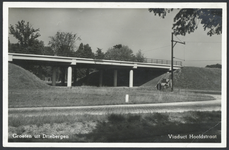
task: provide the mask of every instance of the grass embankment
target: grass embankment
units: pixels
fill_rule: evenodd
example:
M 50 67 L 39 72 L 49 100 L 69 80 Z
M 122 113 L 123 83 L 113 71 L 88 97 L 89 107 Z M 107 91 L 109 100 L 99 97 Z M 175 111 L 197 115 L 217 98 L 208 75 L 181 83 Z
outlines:
M 139 104 L 156 103 L 160 103 L 181 102 L 194 101 L 213 100 L 214 98 L 210 96 L 199 94 L 191 93 L 183 91 L 176 91 L 172 93 L 168 92 L 163 92 L 141 88 L 131 88 L 116 87 L 118 88 L 110 87 L 103 87 L 99 88 L 95 87 L 89 87 L 78 87 L 68 88 L 64 87 L 60 88 L 40 89 L 33 89 L 9 90 L 9 107 L 29 107 L 66 106 L 82 106 L 105 105 L 114 105 L 125 104 L 125 98 L 126 94 L 129 94 L 129 104 Z
M 217 68 L 209 68 L 191 67 L 185 67 L 181 69 L 174 73 L 174 82 L 175 80 L 174 86 L 178 88 L 183 88 L 201 90 L 212 90 L 221 91 L 221 69 Z
M 9 63 L 8 70 L 8 84 L 9 90 L 12 89 L 45 89 L 49 87 L 48 85 L 47 85 L 35 75 L 19 66 L 11 63 Z
M 11 142 L 16 141 L 51 142 L 55 141 L 60 142 L 190 142 L 201 142 L 199 143 L 208 142 L 221 142 L 221 111 L 213 112 L 197 112 L 189 111 L 191 112 L 173 113 L 160 113 L 138 114 L 121 114 L 117 115 L 113 114 L 96 116 L 92 115 L 70 115 L 47 117 L 43 116 L 29 117 L 22 116 L 14 117 L 9 117 L 9 141 Z M 13 138 L 13 135 L 31 135 L 32 138 Z M 43 135 L 54 135 L 56 138 L 48 138 Z M 201 138 L 202 134 L 204 136 L 210 136 L 213 138 Z M 40 135 L 40 138 L 34 138 L 34 135 Z M 185 138 L 177 138 L 174 136 L 181 136 Z M 66 138 L 60 139 L 61 136 Z
M 180 69 L 175 71 L 174 74 L 174 88 L 177 89 L 183 89 L 200 90 L 221 91 L 221 69 L 217 68 L 209 68 L 191 67 L 183 67 Z M 153 86 L 151 85 L 156 85 L 159 80 L 165 76 L 164 74 L 162 75 L 157 77 L 142 85 L 142 87 L 146 87 L 150 88 Z

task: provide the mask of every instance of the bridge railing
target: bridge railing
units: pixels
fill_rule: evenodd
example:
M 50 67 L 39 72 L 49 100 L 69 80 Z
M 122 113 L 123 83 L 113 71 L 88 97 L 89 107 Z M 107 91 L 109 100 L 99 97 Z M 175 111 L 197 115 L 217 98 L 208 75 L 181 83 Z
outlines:
M 158 59 L 146 58 L 145 57 L 144 62 L 149 63 L 163 64 L 171 64 L 171 61 L 170 60 Z M 173 61 L 173 65 L 177 65 L 182 66 L 182 62 L 180 61 Z
M 147 63 L 162 64 L 166 64 L 164 65 L 169 64 L 170 66 L 171 62 L 170 60 L 158 59 L 146 58 L 142 61 L 141 59 L 140 61 L 136 60 L 129 60 L 129 62 L 140 62 Z M 34 57 L 51 57 L 55 58 L 57 57 L 61 59 L 61 58 L 68 59 L 68 60 L 74 58 L 74 57 L 59 56 L 45 55 L 28 54 L 14 53 L 10 53 L 8 54 L 15 55 L 23 56 Z M 104 59 L 100 59 L 86 58 L 79 58 L 77 59 L 89 60 L 100 61 L 104 61 Z M 180 61 L 173 61 L 173 65 L 182 66 L 182 62 Z M 110 60 L 105 60 L 108 61 L 112 61 Z

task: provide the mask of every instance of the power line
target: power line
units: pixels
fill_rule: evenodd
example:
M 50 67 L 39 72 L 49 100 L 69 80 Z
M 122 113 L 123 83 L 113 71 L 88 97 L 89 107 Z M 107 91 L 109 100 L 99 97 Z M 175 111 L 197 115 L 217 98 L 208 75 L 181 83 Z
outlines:
M 222 61 L 220 60 L 184 60 L 187 61 Z
M 181 41 L 176 35 L 175 37 L 181 42 Z
M 220 42 L 203 42 L 199 41 L 201 42 L 195 41 L 186 41 L 186 43 L 222 43 Z
M 166 47 L 170 47 L 170 45 L 168 46 L 160 47 L 152 49 L 145 51 L 145 52 L 154 50 L 161 49 Z
M 185 60 L 180 58 L 174 57 L 174 59 L 181 60 L 181 61 L 185 61 Z

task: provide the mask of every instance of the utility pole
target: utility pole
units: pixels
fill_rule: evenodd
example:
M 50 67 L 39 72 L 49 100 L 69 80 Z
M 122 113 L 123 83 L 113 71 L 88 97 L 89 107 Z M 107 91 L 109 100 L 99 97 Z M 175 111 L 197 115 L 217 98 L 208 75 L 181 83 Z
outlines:
M 171 93 L 173 90 L 173 48 L 175 45 L 173 47 L 173 34 L 174 34 L 172 31 L 171 44 Z
M 171 92 L 173 92 L 173 57 L 174 59 L 173 54 L 173 49 L 177 43 L 184 44 L 186 43 L 184 42 L 182 42 L 173 40 L 173 36 L 174 34 L 172 31 L 171 38 Z

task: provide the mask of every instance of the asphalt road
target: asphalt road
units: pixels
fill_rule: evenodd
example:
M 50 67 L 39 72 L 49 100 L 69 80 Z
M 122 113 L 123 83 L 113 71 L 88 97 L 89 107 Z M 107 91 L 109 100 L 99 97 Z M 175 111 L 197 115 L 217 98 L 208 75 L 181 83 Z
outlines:
M 210 95 L 215 97 L 217 99 L 215 100 L 204 101 L 184 102 L 163 103 L 151 104 L 137 104 L 115 105 L 107 105 L 93 106 L 89 106 L 57 107 L 46 107 L 14 108 L 10 108 L 8 109 L 9 113 L 9 116 L 14 116 L 21 115 L 25 116 L 48 115 L 84 115 L 88 114 L 93 115 L 100 115 L 114 113 L 118 114 L 129 113 L 144 113 L 165 112 L 174 112 L 195 111 L 220 111 L 221 109 L 221 96 L 219 95 Z

